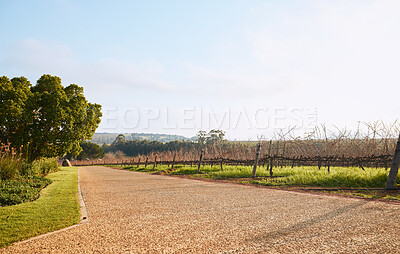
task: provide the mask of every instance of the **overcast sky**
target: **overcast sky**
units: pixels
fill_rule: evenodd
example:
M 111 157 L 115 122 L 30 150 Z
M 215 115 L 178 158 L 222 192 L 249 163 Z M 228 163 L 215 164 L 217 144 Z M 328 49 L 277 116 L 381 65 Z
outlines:
M 224 129 L 229 139 L 255 139 L 262 136 L 269 137 L 274 130 L 296 126 L 299 132 L 306 131 L 318 124 L 355 127 L 358 121 L 384 120 L 391 123 L 400 116 L 400 0 L 292 1 L 220 0 L 182 1 L 6 1 L 0 0 L 0 74 L 10 77 L 25 76 L 34 84 L 43 73 L 59 76 L 65 86 L 74 83 L 84 87 L 85 95 L 89 101 L 103 105 L 103 118 L 98 132 L 136 132 L 180 134 L 193 137 L 199 130 Z

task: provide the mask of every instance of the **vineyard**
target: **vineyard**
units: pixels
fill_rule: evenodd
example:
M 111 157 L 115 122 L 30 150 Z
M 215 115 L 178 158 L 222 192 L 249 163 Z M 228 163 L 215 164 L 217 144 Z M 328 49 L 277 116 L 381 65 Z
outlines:
M 338 129 L 330 131 L 323 125 L 315 129 L 302 138 L 293 136 L 293 130 L 289 130 L 285 133 L 281 131 L 276 133 L 272 140 L 260 140 L 256 142 L 228 142 L 209 144 L 199 144 L 191 149 L 182 149 L 173 151 L 155 152 L 140 156 L 118 158 L 106 157 L 102 160 L 72 161 L 73 165 L 95 165 L 104 164 L 111 165 L 115 164 L 128 165 L 142 165 L 155 167 L 159 165 L 168 165 L 172 168 L 176 165 L 220 165 L 223 171 L 223 165 L 244 166 L 254 165 L 256 159 L 260 165 L 267 166 L 272 174 L 274 167 L 293 166 L 313 166 L 324 167 L 328 169 L 335 166 L 346 167 L 382 167 L 389 168 L 396 145 L 397 137 L 400 128 L 397 122 L 386 126 L 383 122 L 361 123 L 356 131 L 350 131 Z

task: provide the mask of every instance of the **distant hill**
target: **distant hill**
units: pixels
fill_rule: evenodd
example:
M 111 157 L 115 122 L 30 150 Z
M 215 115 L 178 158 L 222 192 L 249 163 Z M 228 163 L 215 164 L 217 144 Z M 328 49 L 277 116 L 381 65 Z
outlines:
M 158 141 L 162 142 L 179 141 L 187 141 L 192 140 L 196 137 L 191 138 L 183 137 L 185 136 L 175 135 L 164 134 L 146 133 L 121 133 L 125 136 L 126 140 L 141 140 Z M 109 144 L 113 143 L 116 138 L 120 133 L 95 133 L 93 136 L 92 140 L 87 140 L 90 142 L 101 145 L 105 143 L 105 144 Z

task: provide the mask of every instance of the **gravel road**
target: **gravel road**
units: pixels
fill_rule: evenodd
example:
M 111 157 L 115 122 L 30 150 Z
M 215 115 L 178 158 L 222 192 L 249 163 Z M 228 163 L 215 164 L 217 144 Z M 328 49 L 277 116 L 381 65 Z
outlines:
M 16 244 L 0 251 L 2 253 L 188 253 L 400 253 L 400 206 L 382 203 L 307 194 L 230 184 L 206 182 L 172 177 L 131 172 L 103 167 L 80 167 L 80 183 L 88 214 L 88 222 L 77 226 L 42 237 Z

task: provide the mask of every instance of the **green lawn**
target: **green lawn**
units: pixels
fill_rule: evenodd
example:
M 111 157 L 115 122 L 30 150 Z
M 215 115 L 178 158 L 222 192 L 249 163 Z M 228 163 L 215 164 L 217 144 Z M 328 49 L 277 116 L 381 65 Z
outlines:
M 258 166 L 257 171 L 256 178 L 251 178 L 253 166 L 234 166 L 224 165 L 222 172 L 219 164 L 213 166 L 207 165 L 201 167 L 201 174 L 197 174 L 197 166 L 193 166 L 175 165 L 173 171 L 166 165 L 156 167 L 154 173 L 163 170 L 165 174 L 174 175 L 186 175 L 191 177 L 233 181 L 245 184 L 261 185 L 282 188 L 290 188 L 297 187 L 306 188 L 311 187 L 328 188 L 350 188 L 351 190 L 338 191 L 334 190 L 330 191 L 326 189 L 326 192 L 337 193 L 361 197 L 400 200 L 400 190 L 388 192 L 384 190 L 386 183 L 388 171 L 383 168 L 365 168 L 365 171 L 357 167 L 331 167 L 329 173 L 326 168 L 319 169 L 315 166 L 289 167 L 273 167 L 273 178 L 266 167 Z M 128 166 L 122 167 L 133 171 L 146 172 L 152 172 L 153 165 L 149 165 L 146 169 L 144 166 Z M 397 187 L 399 187 L 400 181 L 400 174 L 397 180 Z M 378 188 L 383 190 L 372 190 Z
M 80 211 L 77 192 L 78 170 L 75 166 L 68 168 L 62 168 L 57 172 L 49 174 L 45 177 L 52 180 L 52 183 L 40 192 L 40 196 L 37 200 L 12 206 L 0 207 L 0 247 L 4 247 L 14 242 L 22 240 L 45 233 L 64 228 L 78 223 L 80 219 Z
M 168 174 L 173 175 L 190 175 L 196 177 L 216 179 L 249 178 L 253 184 L 257 184 L 269 186 L 308 186 L 331 187 L 354 187 L 381 188 L 385 187 L 388 171 L 383 168 L 366 168 L 363 170 L 357 167 L 331 167 L 329 172 L 324 168 L 319 169 L 315 166 L 289 167 L 277 167 L 273 168 L 273 177 L 270 177 L 270 173 L 266 167 L 258 166 L 257 171 L 256 178 L 252 180 L 251 176 L 253 168 L 252 166 L 234 166 L 224 165 L 222 172 L 219 165 L 212 166 L 208 165 L 201 167 L 201 174 L 197 174 L 197 166 L 192 166 L 175 165 L 174 170 L 170 171 L 168 165 L 156 166 L 154 173 L 163 170 Z M 127 166 L 122 168 L 134 171 L 148 172 L 152 172 L 153 165 L 149 165 L 146 169 L 144 166 Z M 397 182 L 400 183 L 400 177 Z

